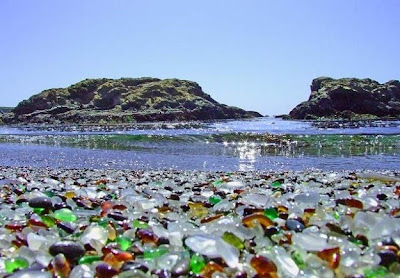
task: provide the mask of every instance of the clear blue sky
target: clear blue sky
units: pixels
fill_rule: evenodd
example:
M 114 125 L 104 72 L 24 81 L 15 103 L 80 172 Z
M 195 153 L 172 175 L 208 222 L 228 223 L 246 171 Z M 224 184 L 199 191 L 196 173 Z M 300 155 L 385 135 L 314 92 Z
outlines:
M 163 78 L 178 78 L 197 81 L 205 91 L 220 102 L 271 115 L 285 113 L 309 96 L 309 86 L 313 78 L 320 76 L 371 78 L 381 82 L 400 78 L 400 0 L 337 0 L 333 1 L 311 0 L 276 1 L 258 0 L 204 0 L 200 1 L 178 0 L 141 0 L 112 1 L 108 0 L 29 1 L 1 0 L 0 5 L 0 106 L 14 106 L 20 101 L 47 88 L 65 87 L 86 78 L 107 77 L 112 78 L 149 76 Z

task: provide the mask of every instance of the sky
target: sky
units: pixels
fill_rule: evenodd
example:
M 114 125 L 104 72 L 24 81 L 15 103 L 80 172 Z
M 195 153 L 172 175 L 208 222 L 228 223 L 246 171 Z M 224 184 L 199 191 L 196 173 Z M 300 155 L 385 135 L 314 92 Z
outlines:
M 198 82 L 204 91 L 220 102 L 269 115 L 287 114 L 297 104 L 308 99 L 312 79 L 320 76 L 370 78 L 382 83 L 394 79 L 400 79 L 400 0 L 338 0 L 332 1 L 310 0 L 275 1 L 261 0 L 205 0 L 199 1 L 177 0 L 70 0 L 66 1 L 42 0 L 0 0 L 0 106 L 16 106 L 20 101 L 49 88 L 66 87 L 86 78 L 152 77 L 185 79 Z

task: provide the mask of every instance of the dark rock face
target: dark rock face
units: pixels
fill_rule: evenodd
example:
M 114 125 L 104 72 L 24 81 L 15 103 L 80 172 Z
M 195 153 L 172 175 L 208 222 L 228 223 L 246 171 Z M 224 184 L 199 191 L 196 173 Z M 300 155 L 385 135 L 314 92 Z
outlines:
M 390 81 L 382 84 L 370 79 L 358 79 L 352 78 L 334 79 L 326 77 L 320 77 L 313 80 L 311 86 L 311 94 L 308 101 L 303 102 L 296 106 L 289 114 L 290 118 L 295 119 L 317 119 L 321 118 L 334 119 L 363 119 L 386 118 L 400 118 L 400 82 L 397 80 Z
M 163 80 L 146 77 L 144 78 L 97 79 L 86 79 L 67 88 L 52 89 L 46 90 L 21 102 L 10 113 L 2 115 L 5 124 L 24 123 L 121 123 L 153 121 L 205 120 L 261 117 L 260 113 L 243 110 L 239 108 L 227 106 L 219 103 L 206 94 L 196 82 L 174 79 L 167 79 Z

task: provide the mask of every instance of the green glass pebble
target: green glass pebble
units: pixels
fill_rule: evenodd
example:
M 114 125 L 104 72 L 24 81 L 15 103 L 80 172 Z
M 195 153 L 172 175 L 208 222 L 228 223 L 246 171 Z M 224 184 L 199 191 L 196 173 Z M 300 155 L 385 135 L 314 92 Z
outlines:
M 168 249 L 164 247 L 160 247 L 158 248 L 144 251 L 144 258 L 147 259 L 155 259 L 160 257 L 168 252 Z
M 339 213 L 335 211 L 333 214 L 334 218 L 337 220 L 341 219 L 340 218 L 340 217 Z
M 306 268 L 307 266 L 303 259 L 301 254 L 299 253 L 301 252 L 296 251 L 294 252 L 293 252 L 291 256 L 293 260 L 299 268 L 300 269 L 302 270 Z
M 271 220 L 273 220 L 277 218 L 278 216 L 278 214 L 275 208 L 266 208 L 264 211 L 264 215 L 270 219 Z
M 130 238 L 120 235 L 116 238 L 116 242 L 120 245 L 121 249 L 121 250 L 125 251 L 132 246 L 132 240 Z
M 61 209 L 60 209 L 54 212 L 54 218 L 55 218 L 60 221 L 67 222 L 74 222 L 77 220 L 77 216 L 69 209 L 65 208 Z
M 53 191 L 45 191 L 44 194 L 48 197 L 53 197 L 55 195 Z
M 234 234 L 230 232 L 226 232 L 222 235 L 222 239 L 229 244 L 235 247 L 240 250 L 244 249 L 244 244 L 240 238 L 239 238 Z
M 17 270 L 22 269 L 29 267 L 29 263 L 26 259 L 19 257 L 11 259 L 5 261 L 5 268 L 7 273 L 12 273 Z
M 45 215 L 41 217 L 42 222 L 48 227 L 50 228 L 54 226 L 56 224 L 55 220 L 52 217 Z
M 103 228 L 107 227 L 108 223 L 109 225 L 109 220 L 111 219 L 107 218 L 103 218 L 101 219 L 97 219 L 97 221 L 93 221 L 93 222 L 97 222 L 99 226 L 103 227 Z
M 273 181 L 275 182 L 272 182 L 271 186 L 275 188 L 278 187 L 282 186 L 281 185 L 281 182 L 277 181 Z
M 196 253 L 191 257 L 190 262 L 190 268 L 193 273 L 198 274 L 200 273 L 205 266 L 205 262 L 204 257 L 200 254 Z
M 109 195 L 113 198 L 111 199 L 116 199 L 117 197 L 118 196 L 114 193 L 110 193 Z
M 216 195 L 212 195 L 211 197 L 210 195 L 209 202 L 214 205 L 220 202 L 221 201 L 221 197 L 220 197 Z
M 133 223 L 135 228 L 144 229 L 148 228 L 149 227 L 147 223 L 136 219 Z
M 217 180 L 213 182 L 213 185 L 216 186 L 220 185 L 224 182 L 221 180 Z
M 45 209 L 43 208 L 33 208 L 33 212 L 39 215 L 43 214 L 45 211 Z
M 362 246 L 363 244 L 364 243 L 360 240 L 355 238 L 356 237 L 351 236 L 349 239 L 349 241 L 359 246 Z
M 380 266 L 373 269 L 368 269 L 364 271 L 364 274 L 365 278 L 385 277 L 387 276 L 387 271 L 385 267 L 381 266 Z
M 99 261 L 101 260 L 101 256 L 91 255 L 93 256 L 85 256 L 79 259 L 78 263 L 81 264 L 92 264 L 94 262 Z

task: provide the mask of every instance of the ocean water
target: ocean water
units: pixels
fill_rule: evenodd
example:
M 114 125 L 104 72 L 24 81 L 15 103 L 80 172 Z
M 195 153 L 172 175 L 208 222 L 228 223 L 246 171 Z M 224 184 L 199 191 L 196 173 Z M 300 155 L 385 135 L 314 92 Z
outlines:
M 0 166 L 21 166 L 63 168 L 83 168 L 154 169 L 199 170 L 216 171 L 279 170 L 302 170 L 306 169 L 337 170 L 400 170 L 400 121 L 379 121 L 364 123 L 321 122 L 317 123 L 298 121 L 287 121 L 271 118 L 196 123 L 159 123 L 116 127 L 92 126 L 58 126 L 0 127 Z

